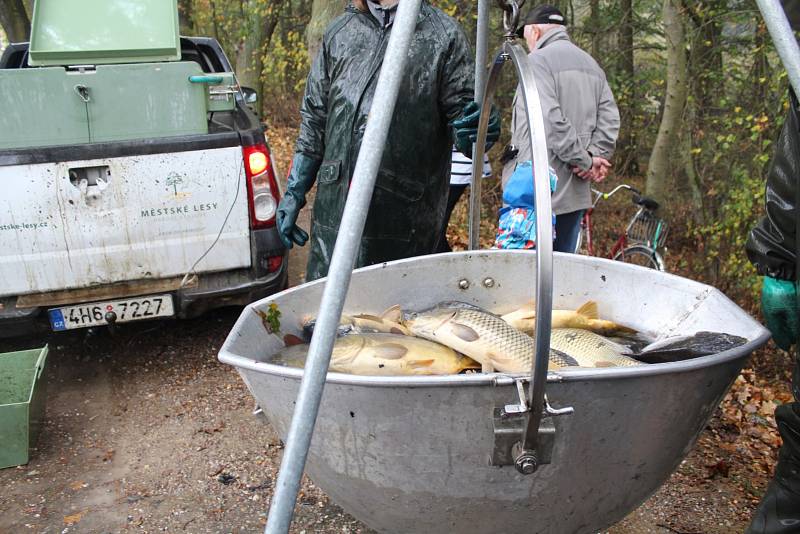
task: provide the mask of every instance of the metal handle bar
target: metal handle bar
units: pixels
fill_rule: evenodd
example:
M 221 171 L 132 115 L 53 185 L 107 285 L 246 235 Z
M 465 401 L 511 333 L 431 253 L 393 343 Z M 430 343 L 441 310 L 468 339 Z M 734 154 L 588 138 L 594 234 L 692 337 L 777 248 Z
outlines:
M 219 84 L 223 83 L 223 77 L 216 75 L 193 75 L 188 78 L 190 83 L 199 84 Z
M 515 460 L 516 469 L 525 474 L 533 473 L 538 465 L 536 451 L 539 438 L 539 431 L 545 403 L 544 398 L 550 346 L 550 335 L 552 315 L 553 275 L 553 243 L 551 197 L 549 178 L 549 163 L 543 113 L 532 67 L 522 46 L 508 39 L 497 55 L 491 69 L 483 97 L 475 150 L 476 156 L 473 162 L 473 183 L 481 173 L 489 116 L 500 72 L 505 62 L 510 60 L 514 63 L 522 91 L 530 138 L 532 161 L 532 177 L 535 193 L 536 237 L 536 313 L 534 334 L 535 350 L 528 393 L 528 403 L 529 409 L 523 435 L 522 450 Z

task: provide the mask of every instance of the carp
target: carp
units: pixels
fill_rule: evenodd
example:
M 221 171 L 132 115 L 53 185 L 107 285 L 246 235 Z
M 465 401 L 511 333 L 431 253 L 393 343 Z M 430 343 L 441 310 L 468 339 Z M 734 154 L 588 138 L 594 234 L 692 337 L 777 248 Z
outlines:
M 599 319 L 598 308 L 596 301 L 588 301 L 576 310 L 552 310 L 552 328 L 575 328 L 588 330 L 598 334 L 606 335 L 621 334 L 635 334 L 636 330 L 624 326 L 608 320 Z M 517 310 L 501 316 L 507 323 L 529 335 L 533 335 L 535 322 L 535 305 L 527 304 Z
M 629 356 L 629 349 L 600 335 L 587 330 L 574 328 L 555 328 L 551 331 L 550 346 L 564 353 L 575 359 L 580 367 L 616 367 L 641 365 L 641 363 Z
M 442 375 L 457 374 L 466 370 L 480 370 L 480 364 L 448 347 L 427 340 L 404 335 L 380 333 L 350 334 L 336 339 L 334 345 L 329 367 L 329 371 L 360 375 L 388 376 L 409 375 Z M 304 367 L 309 347 L 308 343 L 285 348 L 272 357 L 270 363 L 300 368 Z
M 399 304 L 389 308 L 380 315 L 365 314 L 347 315 L 342 314 L 337 331 L 337 335 L 341 336 L 349 334 L 384 333 L 388 333 L 404 335 L 410 335 L 408 329 L 401 323 L 402 317 L 402 312 Z M 312 317 L 307 317 L 303 322 L 302 327 L 305 337 L 310 339 L 316 324 L 316 319 Z
M 473 306 L 462 306 L 454 307 L 449 303 L 422 312 L 408 314 L 403 321 L 413 335 L 438 342 L 466 355 L 483 365 L 485 370 L 495 370 L 508 373 L 530 373 L 535 347 L 533 338 L 515 328 L 499 317 L 489 312 L 477 309 Z M 572 329 L 557 329 L 552 331 L 548 370 L 555 370 L 565 367 L 606 367 L 616 365 L 638 365 L 637 361 L 623 355 L 624 347 L 585 330 L 575 330 L 587 334 L 578 336 Z M 589 350 L 594 346 L 598 351 Z M 601 345 L 600 340 L 608 342 Z

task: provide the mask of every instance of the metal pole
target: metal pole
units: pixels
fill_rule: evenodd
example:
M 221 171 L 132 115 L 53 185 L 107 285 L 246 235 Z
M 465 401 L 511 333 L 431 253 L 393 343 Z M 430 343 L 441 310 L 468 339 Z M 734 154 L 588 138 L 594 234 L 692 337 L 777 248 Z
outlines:
M 779 56 L 783 64 L 795 93 L 800 97 L 800 48 L 779 0 L 755 0 L 758 6 L 774 43 Z
M 422 0 L 404 0 L 399 5 L 384 58 L 361 147 L 356 164 L 351 188 L 348 196 L 321 301 L 317 324 L 310 344 L 309 353 L 288 436 L 274 496 L 265 530 L 265 534 L 284 534 L 289 529 L 323 391 L 336 331 L 348 289 L 384 148 L 395 106 Z
M 475 72 L 475 101 L 480 103 L 483 99 L 487 68 L 485 64 L 488 53 L 488 35 L 490 15 L 489 4 L 490 0 L 478 0 Z M 476 143 L 473 147 L 472 157 L 473 161 L 473 173 L 471 178 L 470 197 L 469 240 L 469 250 L 476 250 L 480 248 L 479 240 L 481 213 L 481 193 L 483 169 L 483 150 L 479 151 Z M 474 161 L 478 161 L 478 166 L 475 165 Z M 479 169 L 476 175 L 475 168 Z

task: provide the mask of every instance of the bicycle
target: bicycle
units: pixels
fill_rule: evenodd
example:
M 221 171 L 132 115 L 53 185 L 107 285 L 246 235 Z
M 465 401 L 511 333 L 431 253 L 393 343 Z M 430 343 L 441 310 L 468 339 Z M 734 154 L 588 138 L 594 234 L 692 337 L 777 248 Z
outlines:
M 657 217 L 655 213 L 659 206 L 658 202 L 641 194 L 638 190 L 626 184 L 621 184 L 608 193 L 592 189 L 594 196 L 592 207 L 586 210 L 581 221 L 581 229 L 576 247 L 575 253 L 584 252 L 592 256 L 596 255 L 592 232 L 592 215 L 595 208 L 601 199 L 606 200 L 621 190 L 628 190 L 632 195 L 632 202 L 637 205 L 638 209 L 628 223 L 624 232 L 620 234 L 608 257 L 614 260 L 640 265 L 662 271 L 666 270 L 663 258 L 659 251 L 664 245 L 668 231 L 668 225 L 664 220 Z

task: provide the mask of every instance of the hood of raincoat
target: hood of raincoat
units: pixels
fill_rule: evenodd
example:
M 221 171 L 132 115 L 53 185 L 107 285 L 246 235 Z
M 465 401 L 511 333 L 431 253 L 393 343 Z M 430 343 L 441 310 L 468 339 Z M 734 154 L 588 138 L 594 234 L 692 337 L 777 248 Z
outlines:
M 452 141 L 450 122 L 461 116 L 462 108 L 474 98 L 474 60 L 466 37 L 458 22 L 423 1 L 411 46 L 362 239 L 357 266 L 431 253 L 435 250 L 445 214 Z M 302 123 L 295 150 L 322 162 L 317 177 L 317 191 L 313 210 L 311 247 L 306 279 L 312 280 L 326 275 L 346 199 L 392 27 L 382 27 L 371 13 L 348 7 L 344 14 L 332 22 L 326 30 L 321 49 L 311 68 L 301 109 Z

